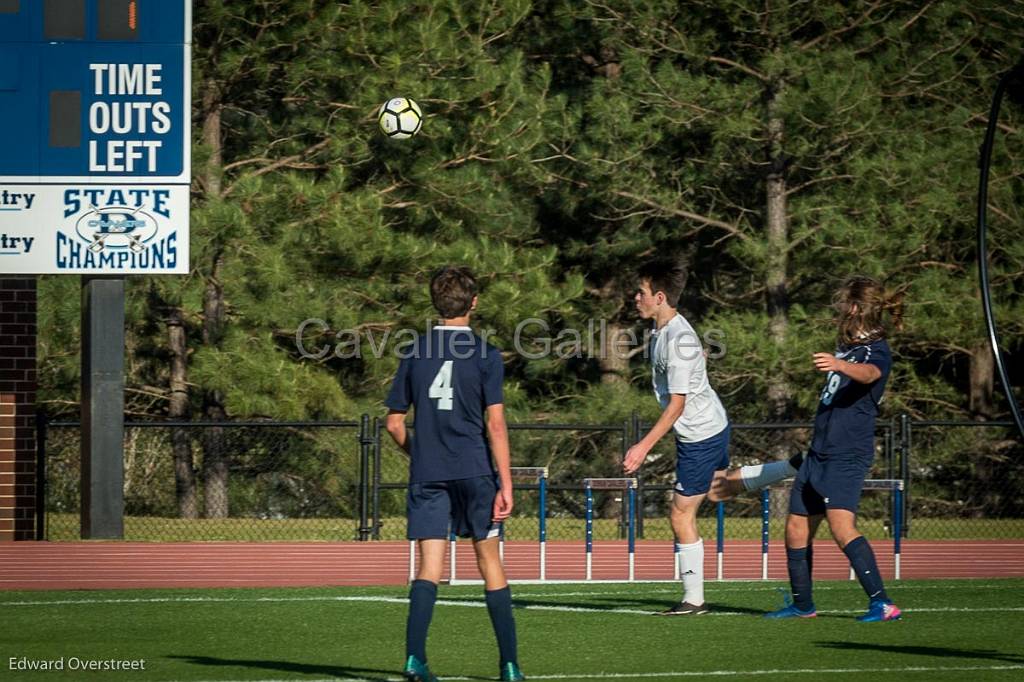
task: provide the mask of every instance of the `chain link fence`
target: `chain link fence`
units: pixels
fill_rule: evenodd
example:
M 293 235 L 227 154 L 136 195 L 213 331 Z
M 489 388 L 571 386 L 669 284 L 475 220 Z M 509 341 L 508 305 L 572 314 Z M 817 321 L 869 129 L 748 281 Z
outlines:
M 584 503 L 581 482 L 584 477 L 621 476 L 621 463 L 624 452 L 631 443 L 629 422 L 618 425 L 541 424 L 509 424 L 509 435 L 513 466 L 548 467 L 547 501 L 548 539 L 583 539 Z M 374 506 L 373 538 L 389 540 L 405 539 L 405 494 L 408 478 L 408 459 L 387 436 L 381 437 L 380 420 L 374 420 L 375 441 L 379 444 L 374 485 L 380 492 Z M 506 540 L 531 540 L 537 538 L 539 500 L 537 483 L 517 483 L 514 487 L 514 514 L 503 526 Z M 621 505 L 604 495 L 599 508 L 604 519 L 621 518 Z M 606 535 L 617 537 L 616 523 L 602 522 L 601 529 Z
M 219 540 L 272 541 L 405 540 L 405 496 L 409 460 L 382 430 L 382 420 L 365 415 L 357 422 L 137 422 L 125 424 L 125 539 L 151 541 Z M 906 480 L 902 529 L 905 537 L 928 539 L 1024 538 L 1024 469 L 1015 465 L 1024 455 L 1010 422 L 913 421 L 903 415 L 878 424 L 875 462 L 870 478 Z M 636 418 L 618 425 L 510 424 L 513 466 L 547 467 L 547 536 L 550 541 L 585 539 L 583 478 L 622 476 L 621 461 L 626 450 L 650 427 Z M 44 474 L 46 538 L 57 541 L 79 539 L 80 428 L 70 421 L 44 424 L 39 437 Z M 668 516 L 675 465 L 675 444 L 668 435 L 653 450 L 639 477 L 637 532 L 641 539 L 671 540 Z M 813 426 L 807 422 L 772 424 L 734 424 L 730 452 L 733 467 L 785 458 L 806 448 Z M 593 539 L 625 538 L 627 513 L 623 490 L 595 490 Z M 514 516 L 505 523 L 506 540 L 537 539 L 539 498 L 536 482 L 516 483 Z M 892 537 L 895 511 L 891 490 L 864 492 L 858 524 L 869 538 Z M 761 539 L 761 500 L 750 493 L 726 503 L 726 539 Z M 788 485 L 779 484 L 771 492 L 771 516 L 781 519 L 788 509 Z M 714 537 L 716 508 L 705 504 L 699 524 L 704 537 Z M 784 523 L 771 523 L 771 535 L 781 539 Z
M 945 539 L 995 539 L 1024 537 L 1024 447 L 1012 422 L 905 421 L 906 442 L 909 455 L 906 473 L 909 495 L 909 537 Z
M 124 451 L 124 539 L 140 541 L 230 540 L 243 541 L 292 540 L 350 540 L 358 538 L 360 450 L 360 422 L 287 423 L 241 422 L 129 422 L 125 424 Z M 79 540 L 81 432 L 78 423 L 54 422 L 45 427 L 46 512 L 45 527 L 47 540 Z

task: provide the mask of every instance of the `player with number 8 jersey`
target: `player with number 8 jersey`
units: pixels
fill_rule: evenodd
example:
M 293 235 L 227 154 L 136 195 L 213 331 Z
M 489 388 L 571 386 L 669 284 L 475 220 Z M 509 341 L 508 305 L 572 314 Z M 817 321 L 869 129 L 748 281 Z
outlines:
M 385 404 L 389 409 L 386 426 L 390 435 L 411 457 L 407 508 L 407 537 L 417 542 L 420 565 L 411 587 L 407 625 L 405 677 L 414 682 L 436 680 L 427 665 L 426 640 L 442 570 L 448 532 L 472 539 L 485 586 L 485 599 L 498 644 L 501 680 L 525 680 L 518 667 L 516 635 L 510 593 L 499 551 L 500 523 L 511 514 L 513 504 L 509 446 L 503 406 L 503 362 L 500 352 L 471 331 L 469 318 L 477 303 L 477 281 L 465 267 L 444 267 L 431 280 L 431 298 L 443 321 L 402 351 L 402 359 Z M 410 437 L 404 421 L 411 406 L 414 410 L 414 437 Z

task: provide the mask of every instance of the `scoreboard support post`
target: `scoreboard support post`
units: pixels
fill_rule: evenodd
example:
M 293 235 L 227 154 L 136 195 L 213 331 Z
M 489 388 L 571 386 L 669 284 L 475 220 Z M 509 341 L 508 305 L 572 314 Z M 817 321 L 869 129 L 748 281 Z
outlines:
M 123 535 L 123 513 L 124 357 L 125 281 L 123 277 L 82 277 L 81 414 L 81 538 L 86 539 L 121 539 Z
M 188 274 L 191 165 L 191 0 L 0 0 L 0 236 L 1 275 L 65 274 L 82 276 L 81 531 L 82 538 L 119 538 L 123 536 L 123 451 L 125 275 Z M 0 355 L 0 361 L 16 362 L 23 348 L 8 345 L 10 357 Z M 35 366 L 18 369 L 35 382 Z M 0 313 L 19 314 L 18 308 L 0 305 Z

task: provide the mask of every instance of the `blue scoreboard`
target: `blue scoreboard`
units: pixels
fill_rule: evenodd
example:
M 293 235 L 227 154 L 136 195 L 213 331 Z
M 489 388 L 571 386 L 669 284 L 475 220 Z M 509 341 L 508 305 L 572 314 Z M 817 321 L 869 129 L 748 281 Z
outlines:
M 191 4 L 189 0 L 0 0 L 0 273 L 154 274 L 188 272 L 188 218 L 190 174 L 190 88 Z

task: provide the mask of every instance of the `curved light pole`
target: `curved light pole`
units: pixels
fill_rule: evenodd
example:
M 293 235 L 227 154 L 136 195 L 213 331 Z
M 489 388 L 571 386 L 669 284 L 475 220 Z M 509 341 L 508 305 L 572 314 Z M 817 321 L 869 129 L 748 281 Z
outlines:
M 984 141 L 980 151 L 979 167 L 980 171 L 978 198 L 977 231 L 977 246 L 980 284 L 983 307 L 989 338 L 998 373 L 1020 437 L 1024 440 L 1024 422 L 1019 405 L 1014 395 L 1007 371 L 1000 352 L 998 335 L 993 315 L 988 273 L 987 232 L 987 200 L 990 164 L 997 121 L 1003 98 L 1008 89 L 1014 88 L 1014 95 L 1018 98 L 1024 98 L 1024 57 L 1018 64 L 1001 78 L 994 94 Z

